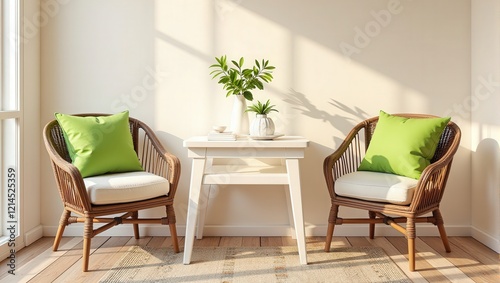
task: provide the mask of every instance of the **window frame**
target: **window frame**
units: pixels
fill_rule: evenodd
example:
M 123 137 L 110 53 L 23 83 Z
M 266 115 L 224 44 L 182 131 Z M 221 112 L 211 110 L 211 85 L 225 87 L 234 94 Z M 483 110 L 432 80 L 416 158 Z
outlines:
M 22 237 L 23 233 L 21 204 L 22 205 L 22 170 L 23 127 L 23 77 L 22 73 L 23 59 L 22 30 L 23 0 L 1 0 L 0 5 L 0 30 L 1 28 L 0 54 L 0 152 L 4 151 L 4 141 L 2 125 L 5 120 L 15 119 L 14 128 L 14 145 L 9 145 L 14 147 L 14 164 L 6 163 L 3 154 L 0 160 L 0 194 L 1 207 L 0 217 L 1 221 L 0 228 L 0 255 L 11 253 L 25 244 Z M 15 195 L 14 204 L 15 222 L 9 221 L 8 217 L 9 213 L 8 207 L 9 205 L 8 193 L 9 173 L 14 173 Z M 5 104 L 5 100 L 9 104 L 6 108 Z M 14 226 L 14 231 L 8 228 Z

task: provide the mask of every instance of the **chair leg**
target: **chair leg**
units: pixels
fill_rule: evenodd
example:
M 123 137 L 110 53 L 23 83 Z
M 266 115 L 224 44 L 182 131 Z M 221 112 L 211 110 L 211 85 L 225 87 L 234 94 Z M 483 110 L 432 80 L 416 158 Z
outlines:
M 180 252 L 176 228 L 176 223 L 175 212 L 173 206 L 174 205 L 166 205 L 166 210 L 170 232 L 173 243 L 173 248 L 175 253 L 179 253 Z
M 133 224 L 133 227 L 135 239 L 139 239 L 140 238 L 139 229 L 139 224 L 135 223 L 137 224 Z M 138 211 L 134 211 L 136 212 L 133 212 L 132 219 L 138 219 Z
M 63 234 L 66 226 L 68 225 L 68 218 L 70 217 L 71 213 L 71 212 L 65 209 L 64 209 L 60 219 L 59 227 L 58 228 L 53 245 L 53 251 L 57 251 Z
M 89 261 L 90 252 L 91 240 L 93 236 L 93 218 L 91 217 L 87 217 L 85 218 L 84 227 L 84 232 L 83 239 L 84 237 L 83 248 L 83 264 L 82 268 L 83 272 L 87 272 L 88 271 Z
M 171 223 L 170 225 L 169 223 L 171 237 L 172 239 L 174 252 L 177 253 L 181 252 L 180 251 L 179 247 L 177 234 L 176 230 L 176 226 L 175 223 Z
M 415 272 L 415 238 L 408 238 L 408 247 L 409 265 L 409 271 L 413 272 L 414 270 Z
M 375 229 L 375 223 L 370 223 L 369 226 L 369 235 L 370 239 L 374 239 Z M 369 213 L 369 218 L 371 219 L 375 219 L 376 215 L 375 212 L 371 211 L 367 212 Z
M 415 241 L 416 235 L 415 226 L 415 222 L 413 218 L 407 218 L 406 231 L 407 235 L 406 235 L 408 243 L 408 249 L 409 265 L 409 269 L 411 272 L 415 271 Z
M 333 235 L 335 223 L 336 223 L 338 211 L 338 205 L 332 205 L 329 216 L 327 233 L 326 236 L 324 251 L 329 253 Z
M 442 241 L 446 252 L 451 252 L 451 250 L 445 229 L 443 219 L 439 209 L 437 209 L 433 211 L 433 215 L 436 221 L 436 224 L 438 228 L 440 235 Z

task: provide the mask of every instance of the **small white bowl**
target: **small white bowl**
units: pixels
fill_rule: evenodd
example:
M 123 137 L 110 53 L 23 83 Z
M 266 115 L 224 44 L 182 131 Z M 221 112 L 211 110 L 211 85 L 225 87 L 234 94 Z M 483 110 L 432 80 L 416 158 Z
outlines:
M 225 131 L 224 130 L 226 129 L 226 126 L 213 126 L 212 129 L 217 132 L 221 133 Z

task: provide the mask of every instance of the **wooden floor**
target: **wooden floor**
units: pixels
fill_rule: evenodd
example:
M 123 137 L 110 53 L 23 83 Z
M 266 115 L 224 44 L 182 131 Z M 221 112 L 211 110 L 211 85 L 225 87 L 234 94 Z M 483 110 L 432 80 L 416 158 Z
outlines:
M 61 242 L 59 251 L 53 252 L 51 248 L 54 237 L 45 237 L 16 253 L 16 276 L 8 273 L 7 259 L 0 263 L 0 282 L 98 282 L 106 273 L 123 255 L 131 245 L 137 245 L 161 247 L 171 247 L 171 239 L 167 237 L 145 237 L 137 240 L 132 237 L 110 237 L 98 236 L 93 239 L 90 259 L 89 272 L 85 273 L 81 272 L 82 259 L 82 237 L 64 237 Z M 373 241 L 366 237 L 334 237 L 331 247 L 368 246 L 378 246 L 383 248 L 396 264 L 415 282 L 500 282 L 500 259 L 498 254 L 472 238 L 468 237 L 449 237 L 452 253 L 445 253 L 439 237 L 419 237 L 416 242 L 417 255 L 416 260 L 416 266 L 419 272 L 408 272 L 406 255 L 407 251 L 405 237 L 376 237 Z M 296 241 L 288 237 L 206 237 L 201 240 L 195 240 L 195 246 L 280 246 L 295 245 Z M 324 245 L 324 237 L 309 237 L 306 245 Z M 180 246 L 184 245 L 184 238 L 180 237 Z

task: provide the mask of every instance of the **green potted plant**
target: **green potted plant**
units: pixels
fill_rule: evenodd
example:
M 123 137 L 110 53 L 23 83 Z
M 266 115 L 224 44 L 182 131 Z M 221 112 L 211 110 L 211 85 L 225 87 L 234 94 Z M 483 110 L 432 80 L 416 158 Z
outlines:
M 255 60 L 255 65 L 251 68 L 243 69 L 244 59 L 242 56 L 238 62 L 232 60 L 231 62 L 235 67 L 229 67 L 227 63 L 227 57 L 224 55 L 219 58 L 215 57 L 217 63 L 210 66 L 209 68 L 213 68 L 209 75 L 212 75 L 212 79 L 219 78 L 218 83 L 223 85 L 223 89 L 227 91 L 226 96 L 227 97 L 231 95 L 242 95 L 246 100 L 253 101 L 253 95 L 252 90 L 257 89 L 264 90 L 264 82 L 267 83 L 271 82 L 273 78 L 272 73 L 275 68 L 274 66 L 269 65 L 269 61 L 262 59 L 262 61 Z
M 269 98 L 264 104 L 259 101 L 252 105 L 247 107 L 246 112 L 255 112 L 256 116 L 252 123 L 250 127 L 250 136 L 263 137 L 270 136 L 274 135 L 275 130 L 275 126 L 273 120 L 267 116 L 272 111 L 279 112 L 275 107 L 275 105 L 271 105 Z
M 272 73 L 275 67 L 270 65 L 268 60 L 255 61 L 254 65 L 250 68 L 243 68 L 245 60 L 242 56 L 238 62 L 231 60 L 232 66 L 228 65 L 227 58 L 225 55 L 219 58 L 215 57 L 216 63 L 208 67 L 213 69 L 210 73 L 212 79 L 219 78 L 218 83 L 223 85 L 223 89 L 226 90 L 226 97 L 233 95 L 235 97 L 233 107 L 231 119 L 230 130 L 237 135 L 248 135 L 249 131 L 249 120 L 248 115 L 245 111 L 247 107 L 246 100 L 253 101 L 253 90 L 257 89 L 264 90 L 264 83 L 268 83 L 272 81 L 273 77 Z
M 270 105 L 270 100 L 268 99 L 264 104 L 259 101 L 258 101 L 252 105 L 247 107 L 246 112 L 255 112 L 257 116 L 258 115 L 266 115 L 273 111 L 278 112 L 279 112 L 276 108 L 275 110 L 275 105 Z

